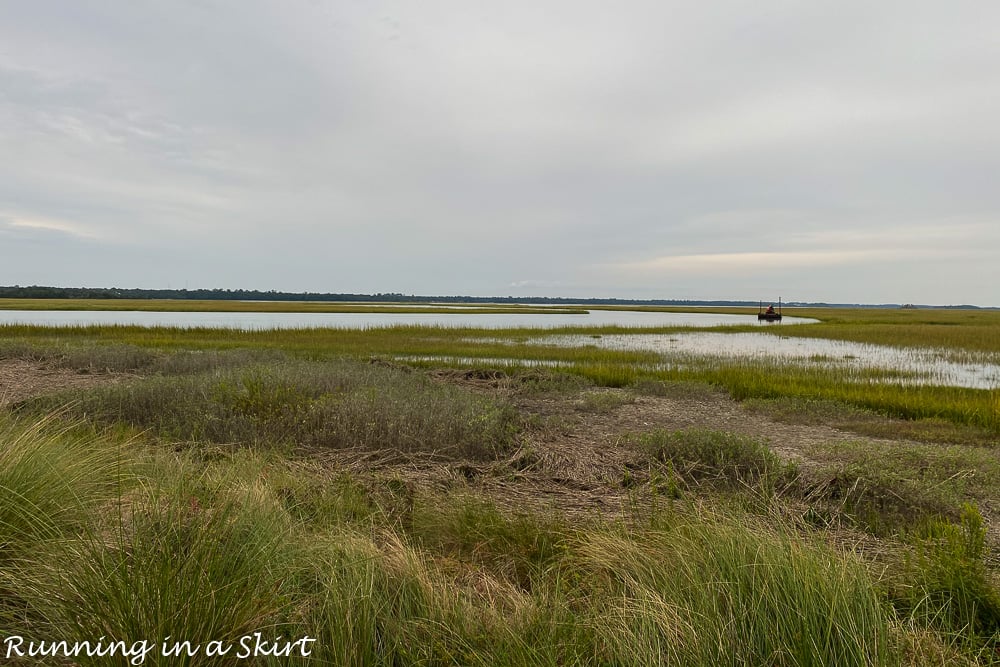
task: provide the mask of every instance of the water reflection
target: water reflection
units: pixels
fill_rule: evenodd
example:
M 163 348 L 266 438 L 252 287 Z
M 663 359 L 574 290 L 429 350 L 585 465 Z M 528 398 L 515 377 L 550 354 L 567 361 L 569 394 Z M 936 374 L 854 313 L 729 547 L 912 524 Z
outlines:
M 569 347 L 592 346 L 616 350 L 650 350 L 663 354 L 665 362 L 682 364 L 692 357 L 715 357 L 749 359 L 757 358 L 782 359 L 801 364 L 821 364 L 837 367 L 863 369 L 882 369 L 896 375 L 899 381 L 987 389 L 1000 389 L 1000 367 L 996 355 L 970 353 L 968 363 L 949 360 L 945 351 L 931 348 L 905 348 L 822 339 L 786 337 L 754 333 L 677 333 L 673 334 L 638 334 L 606 335 L 598 337 L 575 335 L 544 337 L 533 342 Z

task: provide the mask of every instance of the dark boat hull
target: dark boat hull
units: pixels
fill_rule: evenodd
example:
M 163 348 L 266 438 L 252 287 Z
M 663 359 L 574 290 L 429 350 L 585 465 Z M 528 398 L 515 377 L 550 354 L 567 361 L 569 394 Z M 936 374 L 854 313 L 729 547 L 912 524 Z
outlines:
M 781 321 L 782 317 L 781 313 L 758 313 L 758 321 Z

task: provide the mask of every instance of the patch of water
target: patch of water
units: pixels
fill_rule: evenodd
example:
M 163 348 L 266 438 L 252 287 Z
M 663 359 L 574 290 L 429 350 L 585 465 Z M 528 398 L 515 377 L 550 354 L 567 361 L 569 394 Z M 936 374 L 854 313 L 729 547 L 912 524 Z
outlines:
M 572 362 L 558 360 L 528 359 L 497 357 L 466 357 L 442 355 L 399 355 L 393 357 L 394 360 L 404 362 L 439 362 L 478 367 L 484 366 L 539 367 L 563 368 L 573 366 Z
M 959 362 L 948 360 L 941 350 L 932 348 L 906 348 L 813 338 L 801 338 L 752 333 L 707 333 L 648 334 L 623 334 L 596 336 L 578 335 L 550 336 L 533 340 L 532 343 L 572 347 L 592 346 L 615 350 L 647 350 L 661 353 L 666 363 L 683 363 L 692 357 L 742 359 L 764 358 L 781 359 L 800 364 L 821 364 L 837 367 L 886 371 L 888 375 L 896 374 L 898 381 L 985 389 L 1000 389 L 1000 365 L 996 355 L 981 354 L 975 362 Z
M 605 310 L 593 309 L 585 314 L 572 314 L 556 311 L 549 313 L 463 313 L 457 312 L 437 313 L 356 313 L 204 312 L 106 311 L 42 311 L 0 310 L 0 324 L 19 324 L 49 326 L 131 325 L 193 328 L 202 327 L 256 330 L 302 328 L 332 328 L 363 329 L 407 325 L 421 325 L 478 328 L 546 328 L 611 326 L 634 327 L 704 327 L 757 324 L 756 315 L 734 315 L 694 312 L 679 313 Z M 785 317 L 783 324 L 761 326 L 779 326 L 816 322 L 806 318 Z

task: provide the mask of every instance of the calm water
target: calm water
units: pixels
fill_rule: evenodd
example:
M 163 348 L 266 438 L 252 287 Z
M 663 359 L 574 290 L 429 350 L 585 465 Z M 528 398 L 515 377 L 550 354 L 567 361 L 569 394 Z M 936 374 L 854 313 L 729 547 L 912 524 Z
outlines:
M 124 325 L 190 327 L 215 327 L 251 330 L 330 327 L 363 329 L 399 325 L 430 325 L 487 328 L 554 328 L 572 326 L 589 327 L 614 325 L 628 327 L 757 325 L 771 327 L 816 322 L 812 319 L 788 317 L 780 324 L 758 323 L 755 315 L 730 315 L 698 312 L 668 313 L 595 310 L 585 314 L 519 314 L 515 313 L 477 314 L 457 312 L 439 313 L 280 313 L 107 311 L 0 311 L 0 324 L 26 324 L 54 326 L 101 325 Z M 611 349 L 643 349 L 661 353 L 665 364 L 683 364 L 696 357 L 746 359 L 758 357 L 778 358 L 805 364 L 817 363 L 859 368 L 887 369 L 912 374 L 908 381 L 985 389 L 1000 389 L 1000 361 L 996 355 L 984 355 L 962 362 L 948 359 L 945 351 L 930 349 L 912 349 L 820 339 L 795 338 L 753 333 L 676 333 L 672 334 L 625 334 L 594 337 L 583 335 L 548 336 L 534 342 L 564 346 L 595 346 Z
M 822 339 L 783 337 L 756 333 L 678 333 L 674 334 L 637 334 L 590 336 L 552 336 L 534 341 L 539 343 L 574 347 L 590 345 L 617 350 L 649 350 L 662 353 L 665 363 L 684 363 L 694 357 L 719 357 L 735 359 L 777 358 L 803 364 L 819 364 L 866 369 L 885 369 L 913 374 L 906 382 L 987 389 L 1000 389 L 1000 364 L 996 354 L 970 355 L 970 362 L 959 362 L 948 359 L 946 351 L 929 348 L 905 348 Z
M 685 326 L 713 326 L 758 324 L 756 315 L 730 315 L 698 312 L 672 313 L 591 310 L 588 314 L 535 314 L 501 313 L 497 314 L 447 313 L 287 313 L 197 312 L 103 311 L 0 311 L 0 324 L 24 324 L 54 326 L 100 325 L 128 325 L 184 327 L 215 327 L 251 330 L 330 327 L 363 329 L 399 325 L 433 325 L 458 327 L 505 328 L 525 327 L 540 328 L 554 328 L 570 326 L 602 326 L 613 325 L 634 327 Z M 761 326 L 780 326 L 815 322 L 815 319 L 786 317 L 780 325 L 762 323 Z

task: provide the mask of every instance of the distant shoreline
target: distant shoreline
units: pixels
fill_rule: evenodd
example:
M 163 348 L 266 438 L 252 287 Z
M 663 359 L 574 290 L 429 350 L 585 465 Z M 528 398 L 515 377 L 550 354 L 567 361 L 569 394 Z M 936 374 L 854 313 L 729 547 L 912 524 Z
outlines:
M 465 304 L 512 305 L 554 305 L 566 307 L 629 306 L 680 307 L 756 307 L 762 302 L 742 300 L 711 300 L 647 299 L 498 296 L 482 297 L 455 295 L 419 295 L 396 293 L 377 293 L 373 294 L 292 292 L 216 289 L 162 289 L 31 286 L 0 286 L 0 308 L 9 309 L 13 307 L 2 303 L 7 299 L 54 300 L 60 299 L 117 301 L 132 300 L 221 301 L 276 303 L 274 302 L 315 302 L 357 304 Z M 929 309 L 996 309 L 969 304 L 951 305 L 910 304 L 889 303 L 875 304 L 786 301 L 782 305 L 786 307 L 819 308 L 874 308 L 885 309 L 906 308 Z

